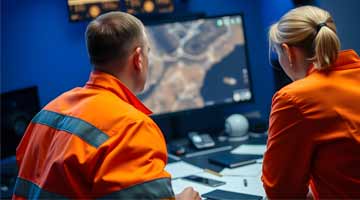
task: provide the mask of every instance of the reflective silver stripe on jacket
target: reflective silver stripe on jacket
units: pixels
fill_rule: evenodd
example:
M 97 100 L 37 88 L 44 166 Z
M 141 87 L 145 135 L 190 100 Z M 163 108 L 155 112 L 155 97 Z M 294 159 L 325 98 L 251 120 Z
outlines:
M 17 196 L 24 197 L 28 199 L 68 199 L 60 195 L 46 191 L 41 188 L 37 185 L 31 182 L 26 180 L 19 177 L 18 177 L 15 184 L 14 190 L 14 194 Z
M 174 193 L 172 189 L 171 180 L 170 178 L 160 178 L 162 179 L 158 179 L 146 182 L 115 192 L 112 193 L 101 198 L 99 199 L 127 199 L 131 200 L 136 199 L 136 200 L 147 199 L 159 199 L 174 198 Z
M 62 130 L 70 133 L 76 135 L 89 144 L 97 148 L 107 140 L 108 140 L 109 136 L 91 124 L 81 119 L 61 114 L 51 111 L 45 110 L 41 110 L 32 120 L 32 122 L 42 124 L 53 128 L 58 130 Z

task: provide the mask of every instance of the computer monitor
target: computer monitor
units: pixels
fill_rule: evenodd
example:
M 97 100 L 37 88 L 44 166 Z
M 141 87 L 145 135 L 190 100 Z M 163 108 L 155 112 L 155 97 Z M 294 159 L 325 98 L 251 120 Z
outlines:
M 252 95 L 246 46 L 246 40 L 244 32 L 243 19 L 241 14 L 222 16 L 212 17 L 203 17 L 189 20 L 185 20 L 146 25 L 147 34 L 149 38 L 151 51 L 149 57 L 149 76 L 144 91 L 139 97 L 156 115 L 161 114 L 166 114 L 188 110 L 197 109 L 222 104 L 228 104 L 238 102 L 245 102 L 252 99 Z
M 40 104 L 38 94 L 38 89 L 35 85 L 31 87 L 15 90 L 0 94 L 1 114 L 1 159 L 11 156 L 15 156 L 16 149 L 28 125 L 31 120 L 40 110 Z

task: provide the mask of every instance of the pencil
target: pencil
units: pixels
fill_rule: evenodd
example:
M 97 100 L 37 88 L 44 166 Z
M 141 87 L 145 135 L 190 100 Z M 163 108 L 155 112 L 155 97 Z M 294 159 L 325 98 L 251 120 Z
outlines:
M 205 168 L 204 171 L 205 172 L 212 174 L 216 176 L 222 177 L 223 175 L 217 172 L 210 169 Z

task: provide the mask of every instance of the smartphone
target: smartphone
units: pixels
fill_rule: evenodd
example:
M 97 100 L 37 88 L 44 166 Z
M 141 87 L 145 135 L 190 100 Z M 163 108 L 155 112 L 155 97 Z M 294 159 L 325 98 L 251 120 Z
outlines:
M 220 181 L 212 179 L 202 177 L 194 175 L 190 175 L 190 176 L 183 177 L 183 179 L 191 181 L 202 184 L 209 186 L 214 187 L 220 186 L 226 184 L 225 182 Z

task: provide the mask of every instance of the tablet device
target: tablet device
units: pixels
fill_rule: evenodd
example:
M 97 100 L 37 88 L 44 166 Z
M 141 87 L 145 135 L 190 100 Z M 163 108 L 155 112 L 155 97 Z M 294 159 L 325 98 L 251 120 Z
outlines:
M 205 198 L 213 200 L 261 200 L 264 198 L 261 196 L 253 195 L 241 193 L 226 191 L 217 189 L 217 190 L 212 191 L 202 195 L 203 198 Z
M 244 154 L 234 154 L 229 153 L 225 154 L 222 154 L 209 157 L 209 162 L 221 165 L 225 167 L 232 168 L 243 166 L 256 163 L 257 162 L 256 160 L 263 157 L 261 156 L 263 155 Z

